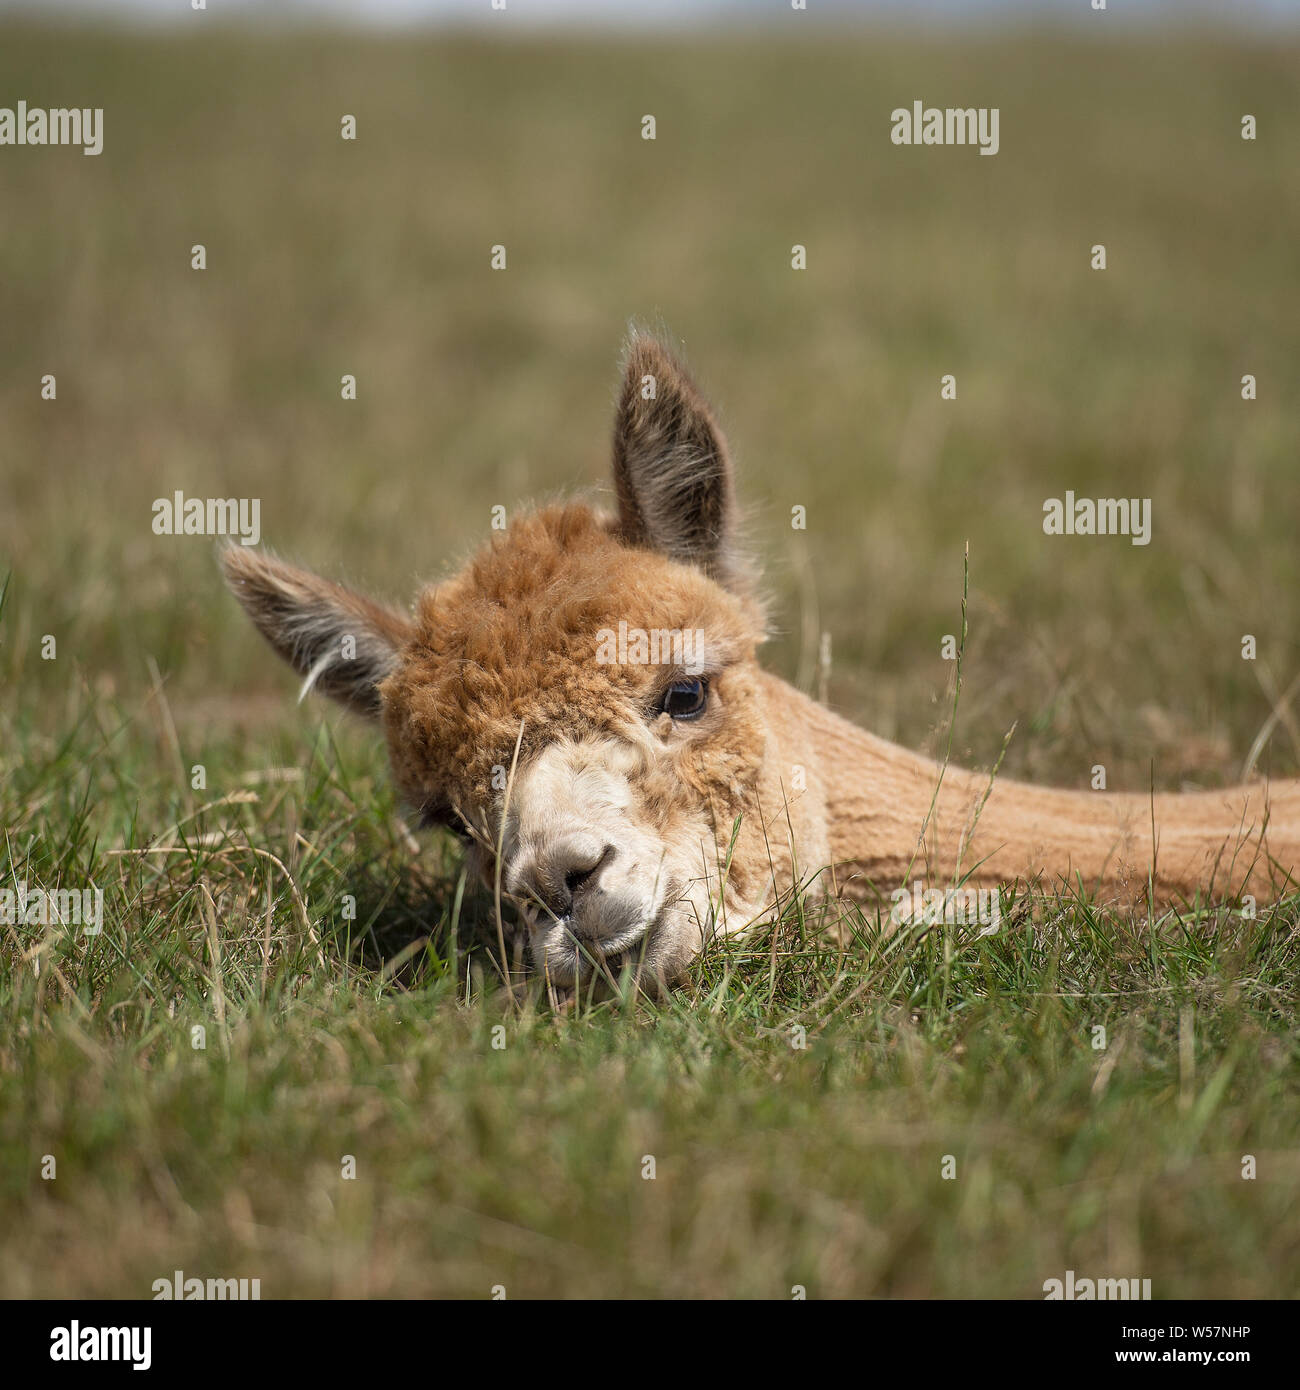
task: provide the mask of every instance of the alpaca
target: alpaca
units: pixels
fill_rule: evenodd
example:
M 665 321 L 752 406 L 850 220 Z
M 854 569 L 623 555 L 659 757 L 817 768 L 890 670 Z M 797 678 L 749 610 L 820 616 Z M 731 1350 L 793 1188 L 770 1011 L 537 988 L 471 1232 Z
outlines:
M 582 504 L 551 505 L 513 522 L 450 578 L 424 589 L 407 615 L 257 550 L 232 545 L 222 557 L 228 583 L 254 623 L 305 683 L 383 727 L 397 789 L 426 825 L 446 825 L 465 839 L 478 872 L 518 904 L 534 966 L 561 989 L 627 965 L 656 988 L 678 980 L 709 938 L 744 929 L 800 890 L 878 903 L 913 879 L 992 890 L 1015 883 L 1070 885 L 1127 908 L 1206 898 L 1276 898 L 1300 868 L 1300 782 L 1253 783 L 1222 791 L 1154 795 L 1054 790 L 945 767 L 863 731 L 758 666 L 765 616 L 738 544 L 733 474 L 724 437 L 691 377 L 657 338 L 635 332 L 627 345 L 613 440 L 614 516 Z

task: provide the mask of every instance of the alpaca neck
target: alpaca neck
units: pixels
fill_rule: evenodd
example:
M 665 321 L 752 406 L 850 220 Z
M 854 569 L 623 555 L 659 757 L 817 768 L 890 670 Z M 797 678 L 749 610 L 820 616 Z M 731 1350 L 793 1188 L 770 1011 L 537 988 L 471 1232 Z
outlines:
M 1208 895 L 1225 899 L 1249 892 L 1263 902 L 1295 887 L 1288 874 L 1300 872 L 1300 782 L 1257 783 L 1216 791 L 1175 794 L 1126 793 L 1049 789 L 941 765 L 860 729 L 784 683 L 776 682 L 771 695 L 784 708 L 783 727 L 795 730 L 810 773 L 822 777 L 830 854 L 839 891 L 861 898 L 884 896 L 917 877 L 935 884 L 967 883 L 987 887 L 1039 878 L 1048 890 L 1065 882 L 1108 899 L 1143 899 L 1150 884 L 1159 903 Z

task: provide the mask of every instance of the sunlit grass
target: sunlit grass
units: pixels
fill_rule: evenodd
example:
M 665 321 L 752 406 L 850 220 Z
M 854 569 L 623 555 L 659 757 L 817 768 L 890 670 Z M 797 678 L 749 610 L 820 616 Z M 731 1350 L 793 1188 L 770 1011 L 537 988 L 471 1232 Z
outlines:
M 0 572 L 0 886 L 104 889 L 103 932 L 0 925 L 0 1292 L 142 1297 L 172 1271 L 261 1278 L 263 1294 L 678 1296 L 1037 1296 L 1063 1272 L 1150 1277 L 1156 1297 L 1300 1294 L 1297 902 L 1244 918 L 1221 908 L 1121 917 L 1055 884 L 1005 900 L 1000 930 L 884 933 L 875 916 L 793 900 L 776 923 L 710 948 L 678 995 L 549 1006 L 539 985 L 500 989 L 492 903 L 466 881 L 453 843 L 412 837 L 392 799 L 377 739 L 295 694 L 223 591 L 209 542 L 151 534 L 155 496 L 260 496 L 265 541 L 321 569 L 402 599 L 487 536 L 492 506 L 602 483 L 618 338 L 628 317 L 663 317 L 722 410 L 773 598 L 772 668 L 816 691 L 823 633 L 832 639 L 826 698 L 879 733 L 942 753 L 965 543 L 970 542 L 969 630 L 953 759 L 991 769 L 1013 724 L 1002 773 L 1081 786 L 1099 761 L 1116 789 L 1234 779 L 1297 663 L 1293 364 L 1298 360 L 1295 50 L 1133 38 L 1122 49 L 1041 35 L 982 47 L 900 38 L 790 46 L 706 36 L 691 46 L 293 39 L 98 37 L 7 27 L 0 36 L 0 86 L 40 102 L 54 84 L 106 109 L 104 156 L 0 161 L 0 340 Z M 1004 111 L 997 159 L 891 148 L 887 112 L 898 100 L 979 88 Z M 1044 538 L 1042 500 L 1065 492 L 1152 497 L 1152 545 Z M 1259 768 L 1289 774 L 1300 760 L 1289 716 L 1267 740 Z M 1241 112 L 1259 115 L 1261 140 L 1238 140 Z M 341 113 L 358 114 L 357 145 L 338 141 Z M 1104 277 L 1086 268 L 1096 240 L 1111 250 Z M 643 112 L 658 114 L 659 140 L 638 139 Z M 487 269 L 496 242 L 511 251 L 505 275 Z M 794 242 L 809 247 L 809 271 L 788 270 Z M 339 400 L 342 373 L 358 374 L 358 401 Z

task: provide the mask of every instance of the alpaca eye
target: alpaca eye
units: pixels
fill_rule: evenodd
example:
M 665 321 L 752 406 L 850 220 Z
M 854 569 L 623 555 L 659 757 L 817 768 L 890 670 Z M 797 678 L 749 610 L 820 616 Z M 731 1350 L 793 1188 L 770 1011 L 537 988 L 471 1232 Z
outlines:
M 434 829 L 448 830 L 465 846 L 472 845 L 474 837 L 459 814 L 453 809 L 444 805 L 429 805 L 420 809 L 418 827 L 425 830 Z
M 705 710 L 707 703 L 707 682 L 700 678 L 688 678 L 674 682 L 665 692 L 660 706 L 661 712 L 666 713 L 675 720 L 689 720 L 699 717 Z

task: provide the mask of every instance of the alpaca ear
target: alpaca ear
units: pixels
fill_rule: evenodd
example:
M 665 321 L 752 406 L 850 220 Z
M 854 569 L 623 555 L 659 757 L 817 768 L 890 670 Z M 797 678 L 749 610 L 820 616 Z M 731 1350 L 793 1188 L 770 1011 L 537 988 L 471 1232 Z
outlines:
M 377 685 L 395 667 L 400 649 L 414 631 L 409 620 L 348 589 L 261 552 L 231 544 L 220 557 L 228 585 L 268 643 L 305 679 L 300 699 L 315 688 L 367 718 L 377 718 L 381 709 Z
M 613 438 L 613 470 L 619 506 L 619 534 L 632 544 L 643 545 L 700 568 L 724 584 L 734 581 L 736 562 L 733 549 L 736 510 L 731 466 L 725 440 L 698 388 L 667 348 L 654 337 L 634 331 L 625 347 L 624 375 Z

